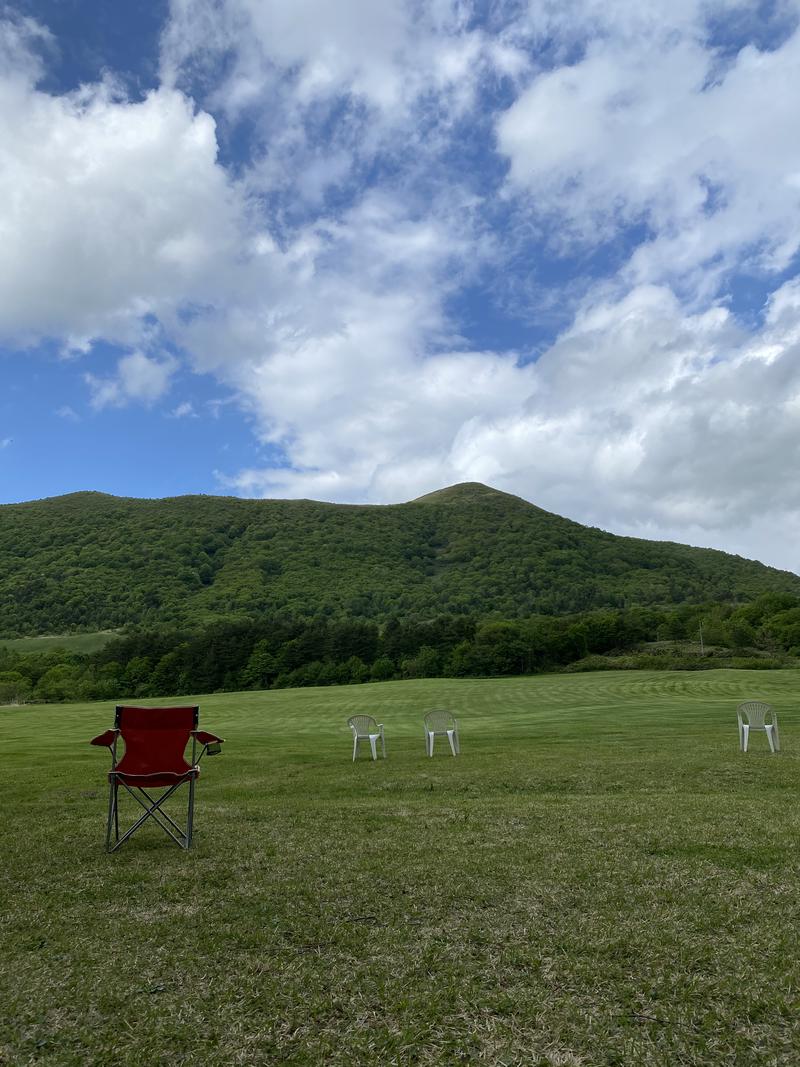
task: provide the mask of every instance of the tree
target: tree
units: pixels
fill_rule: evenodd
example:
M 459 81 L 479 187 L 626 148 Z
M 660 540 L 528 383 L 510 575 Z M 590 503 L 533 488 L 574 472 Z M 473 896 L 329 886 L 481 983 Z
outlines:
M 269 639 L 263 639 L 254 646 L 247 663 L 242 672 L 242 683 L 247 689 L 266 690 L 277 674 L 277 664 L 275 654 L 271 651 Z
M 57 702 L 74 699 L 77 694 L 78 682 L 80 674 L 79 668 L 68 664 L 63 664 L 50 668 L 39 680 L 36 687 L 36 698 L 44 702 Z
M 370 672 L 370 676 L 373 681 L 388 681 L 395 677 L 395 665 L 391 658 L 387 656 L 380 656 L 373 664 Z
M 17 671 L 2 671 L 0 675 L 0 704 L 20 704 L 27 700 L 31 692 L 31 685 L 29 680 L 23 675 Z
M 497 621 L 485 623 L 477 628 L 475 640 L 475 652 L 476 664 L 483 674 L 522 674 L 526 668 L 526 657 L 528 646 L 521 625 L 517 623 Z

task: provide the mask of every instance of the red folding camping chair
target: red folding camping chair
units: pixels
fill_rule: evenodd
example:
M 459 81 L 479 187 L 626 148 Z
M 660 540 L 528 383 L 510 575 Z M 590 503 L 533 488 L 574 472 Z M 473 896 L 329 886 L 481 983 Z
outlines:
M 220 752 L 223 739 L 207 732 L 198 730 L 199 710 L 198 706 L 159 708 L 116 706 L 115 727 L 92 739 L 90 744 L 110 748 L 112 765 L 109 775 L 110 790 L 106 842 L 107 852 L 114 852 L 151 817 L 181 848 L 190 849 L 192 840 L 195 783 L 200 773 L 199 764 L 204 754 L 214 755 Z M 121 784 L 146 811 L 120 838 L 118 796 Z M 183 783 L 188 783 L 189 790 L 186 828 L 182 828 L 163 809 L 163 805 Z M 121 735 L 126 750 L 117 763 L 117 743 Z M 191 765 L 185 759 L 185 751 L 190 738 L 192 743 Z M 164 789 L 160 796 L 151 795 L 152 789 Z M 197 745 L 203 746 L 198 757 Z

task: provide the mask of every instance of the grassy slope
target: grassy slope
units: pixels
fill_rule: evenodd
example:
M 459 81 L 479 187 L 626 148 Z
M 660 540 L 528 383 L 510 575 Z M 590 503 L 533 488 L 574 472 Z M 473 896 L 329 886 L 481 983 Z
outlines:
M 201 698 L 202 723 L 228 737 L 225 756 L 209 762 L 199 787 L 196 851 L 184 855 L 156 830 L 143 831 L 116 857 L 102 853 L 105 754 L 83 743 L 110 723 L 109 705 L 28 708 L 2 712 L 5 843 L 0 882 L 7 906 L 0 977 L 0 1062 L 63 1064 L 430 1064 L 461 1063 L 580 1065 L 795 1065 L 800 1059 L 800 966 L 797 959 L 797 673 L 717 672 L 698 674 L 611 674 L 480 681 L 429 680 L 331 689 L 214 695 Z M 735 704 L 744 697 L 766 697 L 780 710 L 785 752 L 771 758 L 762 734 L 746 757 L 737 752 Z M 462 757 L 425 759 L 419 721 L 425 707 L 450 703 L 462 715 Z M 356 710 L 373 711 L 388 727 L 388 761 L 351 763 L 345 717 Z
M 69 634 L 63 635 L 49 635 L 37 637 L 0 640 L 0 647 L 6 647 L 25 654 L 49 651 L 63 648 L 73 652 L 84 654 L 93 652 L 103 647 L 119 635 L 114 631 L 97 631 L 99 632 Z
M 161 500 L 134 500 L 84 493 L 0 508 L 0 633 L 8 635 L 110 629 L 124 625 L 166 623 L 198 627 L 220 617 L 231 618 L 274 612 L 345 614 L 379 619 L 412 613 L 471 612 L 515 617 L 536 612 L 570 612 L 598 606 L 750 599 L 770 589 L 800 593 L 800 577 L 712 550 L 619 537 L 582 526 L 484 486 L 467 483 L 403 505 L 360 507 L 304 501 L 248 500 L 196 496 Z

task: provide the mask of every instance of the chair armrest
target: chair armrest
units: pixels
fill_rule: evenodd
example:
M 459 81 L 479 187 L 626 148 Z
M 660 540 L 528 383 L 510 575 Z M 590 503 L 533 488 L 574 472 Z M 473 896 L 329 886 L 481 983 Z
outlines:
M 104 747 L 112 747 L 118 738 L 120 731 L 117 729 L 110 729 L 90 740 L 89 744 Z
M 215 743 L 221 744 L 224 743 L 224 739 L 207 731 L 192 731 L 191 735 L 200 743 L 204 745 Z

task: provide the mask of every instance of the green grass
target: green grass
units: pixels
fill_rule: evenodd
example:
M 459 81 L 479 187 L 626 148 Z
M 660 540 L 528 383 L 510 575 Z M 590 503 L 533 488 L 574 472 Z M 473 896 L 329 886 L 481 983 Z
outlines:
M 0 977 L 0 1064 L 129 1065 L 382 1064 L 659 1065 L 796 1065 L 800 1060 L 800 965 L 798 961 L 798 673 L 718 671 L 697 673 L 609 673 L 486 681 L 425 680 L 338 688 L 202 696 L 201 724 L 226 736 L 225 755 L 206 764 L 198 790 L 195 850 L 183 854 L 156 828 L 147 828 L 113 857 L 103 853 L 106 753 L 84 743 L 112 723 L 110 704 L 2 710 L 3 854 L 0 881 L 5 902 Z M 745 697 L 768 699 L 779 711 L 785 751 L 771 758 L 762 733 L 746 756 L 737 751 L 735 705 Z M 426 708 L 444 704 L 457 709 L 462 723 L 462 756 L 425 758 L 419 718 Z M 368 710 L 387 725 L 388 760 L 351 764 L 346 716 Z
M 57 648 L 62 648 L 76 653 L 87 654 L 98 650 L 120 635 L 117 631 L 106 630 L 87 633 L 75 633 L 63 635 L 51 635 L 10 639 L 0 639 L 0 647 L 8 648 L 25 654 L 50 651 Z

